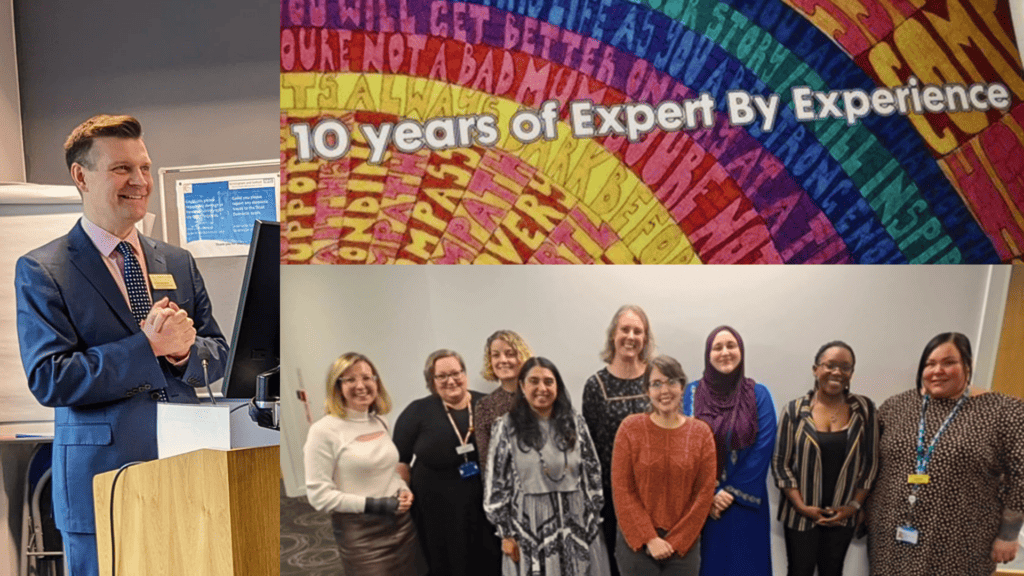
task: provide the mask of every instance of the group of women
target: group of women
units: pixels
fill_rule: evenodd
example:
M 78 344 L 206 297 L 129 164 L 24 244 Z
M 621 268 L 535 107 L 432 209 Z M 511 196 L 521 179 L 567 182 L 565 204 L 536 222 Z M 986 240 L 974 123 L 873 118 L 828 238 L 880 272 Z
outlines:
M 856 359 L 851 346 L 837 340 L 823 345 L 813 357 L 813 389 L 785 406 L 778 421 L 768 388 L 746 376 L 744 342 L 728 325 L 714 329 L 706 340 L 703 375 L 689 384 L 680 363 L 668 356 L 653 356 L 654 340 L 646 313 L 637 306 L 623 306 L 613 316 L 602 357 L 606 364 L 585 385 L 581 415 L 574 410 L 560 371 L 549 359 L 535 356 L 520 335 L 502 329 L 485 344 L 483 378 L 500 384 L 489 396 L 469 391 L 465 361 L 451 349 L 430 354 L 423 371 L 430 395 L 411 403 L 396 420 L 392 442 L 384 418 L 392 403 L 372 361 L 356 353 L 343 354 L 327 373 L 328 415 L 312 426 L 305 447 L 307 495 L 314 508 L 331 512 L 345 574 L 423 576 L 482 574 L 566 576 L 626 574 L 772 575 L 767 477 L 770 468 L 781 493 L 778 517 L 784 528 L 789 575 L 839 575 L 855 532 L 866 527 L 873 574 L 991 574 L 996 564 L 1014 558 L 1024 510 L 1024 402 L 996 393 L 978 393 L 970 389 L 972 354 L 969 341 L 960 333 L 939 334 L 923 349 L 915 388 L 889 399 L 877 410 L 870 399 L 850 392 Z

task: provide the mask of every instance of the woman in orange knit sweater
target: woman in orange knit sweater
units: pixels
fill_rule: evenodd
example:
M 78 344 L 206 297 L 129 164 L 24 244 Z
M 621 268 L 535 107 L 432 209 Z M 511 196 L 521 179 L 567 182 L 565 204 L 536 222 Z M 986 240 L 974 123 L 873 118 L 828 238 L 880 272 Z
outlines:
M 612 462 L 612 493 L 619 526 L 615 554 L 620 573 L 635 576 L 658 575 L 698 575 L 700 567 L 700 533 L 713 503 L 716 471 L 716 454 L 713 434 L 707 424 L 695 418 L 683 416 L 679 410 L 686 377 L 678 362 L 669 356 L 659 356 L 651 360 L 644 379 L 645 390 L 651 402 L 649 414 L 632 414 L 622 422 L 615 439 Z

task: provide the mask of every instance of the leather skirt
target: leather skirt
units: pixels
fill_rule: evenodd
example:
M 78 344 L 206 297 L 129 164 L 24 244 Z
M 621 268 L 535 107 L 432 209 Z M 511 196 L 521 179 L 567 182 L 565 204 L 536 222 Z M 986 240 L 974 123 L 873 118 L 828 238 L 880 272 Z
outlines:
M 427 572 L 427 565 L 410 514 L 405 513 L 394 516 L 383 516 L 370 514 L 332 513 L 332 524 L 345 576 L 424 576 Z

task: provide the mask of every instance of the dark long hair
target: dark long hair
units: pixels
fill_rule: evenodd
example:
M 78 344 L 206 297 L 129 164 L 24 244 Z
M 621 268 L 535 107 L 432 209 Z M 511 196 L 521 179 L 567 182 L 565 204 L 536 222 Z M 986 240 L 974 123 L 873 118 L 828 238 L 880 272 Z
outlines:
M 922 388 L 922 377 L 928 358 L 935 349 L 945 343 L 953 343 L 960 355 L 966 371 L 966 376 L 967 384 L 969 384 L 973 373 L 972 362 L 973 364 L 973 357 L 971 345 L 969 338 L 964 334 L 957 332 L 946 332 L 937 335 L 930 340 L 924 349 L 920 360 L 916 378 L 916 386 L 919 393 Z
M 555 444 L 561 451 L 570 451 L 574 449 L 576 438 L 576 425 L 571 401 L 563 380 L 556 366 L 548 359 L 536 356 L 526 360 L 521 367 L 518 377 L 518 385 L 513 406 L 510 412 L 511 432 L 516 436 L 518 449 L 525 452 L 532 448 L 539 451 L 543 447 L 544 440 L 540 431 L 537 417 L 524 396 L 522 386 L 527 375 L 531 369 L 538 366 L 551 371 L 557 383 L 557 394 L 550 417 L 555 435 Z

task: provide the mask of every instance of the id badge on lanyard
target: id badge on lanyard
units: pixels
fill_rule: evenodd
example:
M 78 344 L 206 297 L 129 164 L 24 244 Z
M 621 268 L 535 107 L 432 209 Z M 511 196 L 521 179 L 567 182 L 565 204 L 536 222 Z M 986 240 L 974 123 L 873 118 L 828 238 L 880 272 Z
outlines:
M 930 443 L 925 444 L 925 419 L 927 407 L 931 398 L 928 394 L 923 399 L 916 446 L 916 458 L 915 473 L 907 475 L 907 481 L 911 492 L 907 499 L 909 506 L 907 523 L 896 528 L 896 541 L 910 546 L 917 545 L 920 535 L 918 530 L 912 525 L 913 511 L 918 498 L 918 494 L 922 487 L 931 483 L 931 477 L 927 471 L 936 447 L 940 439 L 969 396 L 970 392 L 969 386 L 936 432 Z
M 447 405 L 445 405 L 445 409 L 457 437 L 459 441 L 459 445 L 455 447 L 456 454 L 463 456 L 464 464 L 459 465 L 459 474 L 461 479 L 466 480 L 480 475 L 480 469 L 477 462 L 468 460 L 468 454 L 475 452 L 475 446 L 468 441 L 474 431 L 472 406 L 471 401 L 468 407 L 469 425 L 465 437 L 461 434 Z

